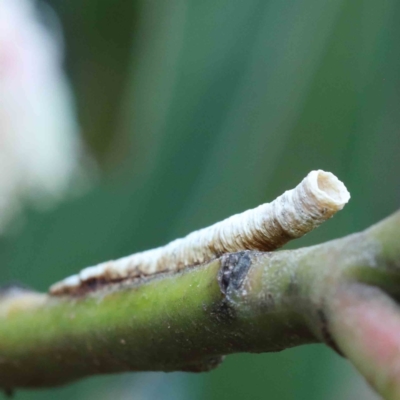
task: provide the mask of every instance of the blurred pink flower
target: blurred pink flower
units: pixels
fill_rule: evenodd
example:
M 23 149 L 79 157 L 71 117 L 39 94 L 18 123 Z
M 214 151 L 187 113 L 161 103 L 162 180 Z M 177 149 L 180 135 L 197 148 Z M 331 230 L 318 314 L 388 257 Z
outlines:
M 56 199 L 62 196 L 70 186 L 71 178 L 75 178 L 82 152 L 70 91 L 61 64 L 61 52 L 57 42 L 48 30 L 40 23 L 35 1 L 31 0 L 0 0 L 0 231 L 8 223 L 28 198 L 38 205 L 49 204 L 49 200 Z

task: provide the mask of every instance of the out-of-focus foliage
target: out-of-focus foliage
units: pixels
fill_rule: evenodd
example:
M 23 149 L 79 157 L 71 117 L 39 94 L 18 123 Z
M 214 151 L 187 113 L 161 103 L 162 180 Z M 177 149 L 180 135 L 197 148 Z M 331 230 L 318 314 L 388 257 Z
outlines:
M 162 244 L 176 237 L 273 198 L 294 185 L 310 170 L 318 168 L 332 171 L 346 183 L 352 194 L 351 203 L 331 221 L 291 246 L 301 246 L 316 243 L 362 229 L 398 208 L 400 196 L 399 174 L 400 166 L 400 57 L 398 53 L 400 3 L 395 0 L 293 0 L 149 1 L 103 0 L 62 2 L 51 0 L 65 29 L 68 72 L 72 83 L 83 133 L 104 170 L 104 178 L 91 192 L 48 213 L 30 211 L 25 226 L 18 235 L 0 241 L 1 279 L 23 281 L 43 290 L 55 281 L 85 266 Z M 118 377 L 94 378 L 57 390 L 20 394 L 19 399 L 106 399 L 110 398 L 271 399 L 347 399 L 372 397 L 347 362 L 323 346 L 309 346 L 275 354 L 230 356 L 218 370 L 202 375 L 130 374 Z

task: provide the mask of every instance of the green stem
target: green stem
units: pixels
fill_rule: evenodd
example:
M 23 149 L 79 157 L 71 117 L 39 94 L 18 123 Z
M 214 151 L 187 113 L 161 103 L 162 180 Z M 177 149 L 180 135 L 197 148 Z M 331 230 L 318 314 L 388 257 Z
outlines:
M 0 298 L 0 384 L 3 388 L 54 386 L 94 374 L 128 371 L 203 371 L 216 367 L 224 355 L 240 352 L 262 352 L 275 351 L 311 342 L 323 342 L 354 360 L 354 356 L 343 337 L 339 315 L 344 309 L 337 300 L 354 287 L 353 282 L 378 286 L 393 296 L 400 288 L 400 211 L 379 224 L 364 232 L 308 248 L 270 253 L 246 252 L 225 255 L 206 265 L 194 267 L 178 274 L 162 275 L 147 280 L 115 284 L 79 297 L 56 297 L 27 291 L 5 290 Z M 380 385 L 375 385 L 381 393 Z

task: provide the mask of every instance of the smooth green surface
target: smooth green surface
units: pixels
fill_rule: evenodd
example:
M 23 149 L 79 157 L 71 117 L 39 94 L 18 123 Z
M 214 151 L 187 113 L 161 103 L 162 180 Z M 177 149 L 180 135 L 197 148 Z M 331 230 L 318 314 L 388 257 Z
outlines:
M 269 256 L 248 253 L 247 258 L 253 260 L 255 272 L 263 273 L 265 284 L 259 287 L 253 284 L 254 290 L 248 290 L 247 301 L 243 301 L 241 291 L 228 289 L 226 297 L 222 292 L 217 279 L 220 267 L 219 260 L 180 274 L 156 278 L 138 286 L 119 288 L 78 298 L 50 297 L 36 307 L 18 308 L 17 304 L 8 306 L 10 311 L 0 317 L 0 386 L 7 388 L 53 386 L 92 374 L 131 371 L 170 371 L 210 369 L 215 363 L 208 365 L 211 359 L 217 362 L 222 355 L 238 352 L 253 352 L 274 351 L 301 344 L 315 341 L 301 317 L 296 315 L 285 301 L 288 293 L 290 270 L 279 276 L 279 264 L 268 266 Z M 271 295 L 274 300 L 274 309 L 265 308 L 258 299 L 272 281 L 275 287 Z M 8 300 L 11 304 L 19 298 L 7 300 L 5 294 L 0 303 L 4 314 Z M 251 273 L 248 279 L 255 282 L 255 277 Z M 290 337 L 295 332 L 297 339 Z
M 205 265 L 195 267 L 176 274 L 161 274 L 141 283 L 134 282 L 104 287 L 79 296 L 50 296 L 24 291 L 14 295 L 4 291 L 0 300 L 0 386 L 7 389 L 14 388 L 54 386 L 90 375 L 131 371 L 208 371 L 219 364 L 222 356 L 240 352 L 260 353 L 278 351 L 308 343 L 323 342 L 337 351 L 336 338 L 342 339 L 344 335 L 338 327 L 331 334 L 330 321 L 341 321 L 337 315 L 345 309 L 336 305 L 340 295 L 356 296 L 361 285 L 354 282 L 366 281 L 390 291 L 394 288 L 392 274 L 399 283 L 400 246 L 396 238 L 400 237 L 400 211 L 365 231 L 319 245 L 294 250 L 274 252 L 245 251 L 226 255 Z M 345 345 L 344 352 L 353 363 L 360 356 Z M 35 306 L 32 301 L 35 295 L 43 300 Z M 369 270 L 380 271 L 382 275 L 368 274 Z M 355 293 L 351 293 L 351 287 L 356 287 Z

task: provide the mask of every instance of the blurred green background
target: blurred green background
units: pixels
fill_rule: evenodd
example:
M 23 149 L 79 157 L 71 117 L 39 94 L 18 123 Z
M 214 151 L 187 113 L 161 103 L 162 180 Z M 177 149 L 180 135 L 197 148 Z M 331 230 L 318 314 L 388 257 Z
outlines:
M 64 29 L 66 53 L 66 67 L 73 90 L 82 134 L 100 166 L 101 178 L 82 196 L 65 202 L 49 212 L 27 211 L 25 224 L 19 232 L 0 240 L 1 281 L 18 280 L 45 291 L 50 284 L 89 265 L 160 245 L 179 236 L 270 200 L 295 185 L 312 169 L 332 170 L 346 184 L 352 195 L 351 203 L 330 222 L 288 247 L 296 247 L 317 243 L 362 229 L 393 212 L 399 206 L 400 136 L 400 54 L 398 50 L 400 2 L 393 0 L 202 0 L 135 0 L 51 1 Z M 59 389 L 17 393 L 17 399 L 262 399 L 334 399 L 375 398 L 347 362 L 321 344 L 288 350 L 275 354 L 229 356 L 219 369 L 205 374 L 128 374 L 115 377 L 96 377 Z

